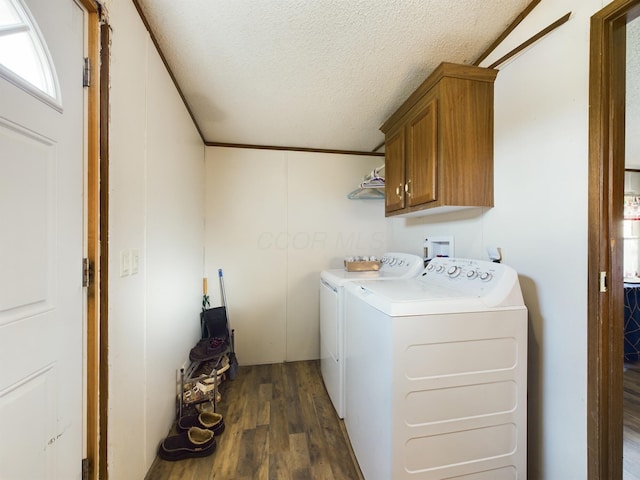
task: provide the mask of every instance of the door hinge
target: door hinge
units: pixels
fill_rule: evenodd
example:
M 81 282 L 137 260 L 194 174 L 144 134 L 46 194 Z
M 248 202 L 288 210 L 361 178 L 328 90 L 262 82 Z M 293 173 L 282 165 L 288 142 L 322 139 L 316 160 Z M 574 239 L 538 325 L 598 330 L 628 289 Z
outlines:
M 83 264 L 82 283 L 83 287 L 87 287 L 90 285 L 92 277 L 92 267 L 91 263 L 88 258 L 83 258 Z
M 91 83 L 91 66 L 90 59 L 87 57 L 84 58 L 83 77 L 83 87 L 90 87 Z
M 606 271 L 602 271 L 599 275 L 599 290 L 601 293 L 605 293 L 608 291 L 607 288 L 607 273 Z
M 89 458 L 83 458 L 82 461 L 82 480 L 89 480 L 90 476 L 90 463 L 88 459 Z

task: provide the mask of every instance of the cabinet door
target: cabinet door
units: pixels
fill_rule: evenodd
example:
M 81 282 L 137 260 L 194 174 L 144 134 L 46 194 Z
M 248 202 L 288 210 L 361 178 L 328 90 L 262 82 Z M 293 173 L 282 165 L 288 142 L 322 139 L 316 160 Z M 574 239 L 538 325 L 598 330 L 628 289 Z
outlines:
M 437 132 L 438 128 L 437 113 L 437 100 L 433 99 L 410 120 L 408 128 L 408 146 L 406 168 L 406 182 L 407 202 L 408 206 L 415 206 L 435 201 L 437 197 Z
M 399 131 L 387 137 L 385 145 L 385 211 L 387 212 L 399 210 L 405 207 L 405 198 L 404 194 L 405 178 L 404 170 L 405 166 L 405 131 L 401 128 Z

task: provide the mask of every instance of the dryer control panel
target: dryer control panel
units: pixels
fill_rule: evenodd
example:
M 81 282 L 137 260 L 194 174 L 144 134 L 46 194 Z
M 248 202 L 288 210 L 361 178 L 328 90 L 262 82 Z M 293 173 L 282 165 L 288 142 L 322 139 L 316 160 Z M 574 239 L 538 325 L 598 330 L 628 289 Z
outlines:
M 400 277 L 417 275 L 423 268 L 423 259 L 416 255 L 405 253 L 390 252 L 384 254 L 381 259 L 381 263 L 380 272 L 394 272 L 395 275 Z

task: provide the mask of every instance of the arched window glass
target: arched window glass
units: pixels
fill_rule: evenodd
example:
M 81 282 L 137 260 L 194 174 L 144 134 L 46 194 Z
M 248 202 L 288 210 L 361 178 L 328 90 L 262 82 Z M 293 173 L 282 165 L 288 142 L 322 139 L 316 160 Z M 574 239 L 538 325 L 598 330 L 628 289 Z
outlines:
M 0 0 L 0 74 L 17 85 L 28 90 L 32 91 L 29 85 L 59 102 L 59 96 L 55 73 L 46 46 L 43 41 L 37 26 L 21 0 Z M 28 85 L 23 84 L 28 81 Z

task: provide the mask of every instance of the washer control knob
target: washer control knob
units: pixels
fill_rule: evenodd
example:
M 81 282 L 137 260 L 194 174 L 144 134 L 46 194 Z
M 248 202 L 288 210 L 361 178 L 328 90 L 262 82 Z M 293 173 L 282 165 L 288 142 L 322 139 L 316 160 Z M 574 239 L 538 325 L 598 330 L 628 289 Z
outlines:
M 469 280 L 471 280 L 477 277 L 478 275 L 477 271 L 473 270 L 469 270 L 466 275 Z
M 389 260 L 388 265 L 390 266 L 394 266 L 396 264 L 397 260 L 395 257 L 393 257 Z
M 438 273 L 442 273 L 445 269 L 444 265 L 438 265 L 436 268 L 436 272 Z
M 451 277 L 453 278 L 457 277 L 460 273 L 461 272 L 461 268 L 458 266 L 454 266 L 456 265 L 452 266 L 447 270 L 447 274 Z
M 400 259 L 398 262 L 398 266 L 403 266 L 405 262 L 403 259 Z
M 434 265 L 430 263 L 430 264 L 427 265 L 426 270 L 429 271 L 433 271 L 435 267 Z
M 479 276 L 480 280 L 485 281 L 490 281 L 492 278 L 492 274 L 489 272 L 481 272 Z

